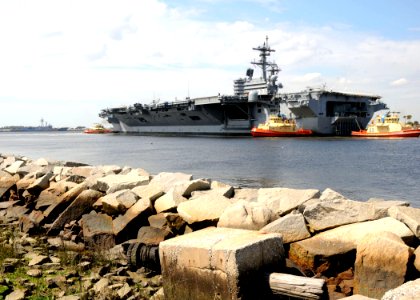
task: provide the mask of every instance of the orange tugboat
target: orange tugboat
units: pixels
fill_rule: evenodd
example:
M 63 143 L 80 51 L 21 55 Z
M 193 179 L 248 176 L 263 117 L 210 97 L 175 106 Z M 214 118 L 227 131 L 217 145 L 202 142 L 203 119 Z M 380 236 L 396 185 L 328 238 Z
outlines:
M 103 125 L 99 124 L 95 124 L 94 127 L 90 128 L 84 130 L 84 133 L 91 134 L 99 134 L 108 133 L 112 133 L 112 130 L 105 128 Z
M 369 124 L 366 130 L 354 131 L 351 132 L 351 135 L 357 137 L 377 137 L 388 138 L 415 137 L 420 137 L 420 129 L 414 129 L 411 125 L 400 122 L 399 113 L 393 112 L 386 115 L 376 117 L 376 120 L 373 120 L 371 124 Z
M 295 120 L 286 119 L 276 115 L 272 115 L 266 123 L 261 124 L 257 127 L 252 128 L 251 133 L 253 137 L 290 137 L 305 136 L 309 136 L 314 133 L 310 130 L 306 130 L 301 128 L 297 128 Z

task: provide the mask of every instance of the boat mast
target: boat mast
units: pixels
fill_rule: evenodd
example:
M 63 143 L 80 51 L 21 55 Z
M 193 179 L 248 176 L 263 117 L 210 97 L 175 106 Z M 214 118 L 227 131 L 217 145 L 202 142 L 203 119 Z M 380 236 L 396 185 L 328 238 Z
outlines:
M 262 70 L 263 79 L 267 82 L 267 67 L 271 67 L 271 71 L 270 69 L 271 75 L 272 75 L 276 74 L 279 70 L 277 64 L 267 61 L 267 57 L 270 56 L 270 52 L 275 52 L 275 50 L 270 48 L 268 44 L 268 36 L 266 36 L 266 40 L 263 45 L 264 46 L 259 46 L 255 48 L 253 48 L 253 50 L 260 51 L 260 55 L 258 55 L 262 58 L 258 61 L 254 61 L 250 63 L 259 66 Z

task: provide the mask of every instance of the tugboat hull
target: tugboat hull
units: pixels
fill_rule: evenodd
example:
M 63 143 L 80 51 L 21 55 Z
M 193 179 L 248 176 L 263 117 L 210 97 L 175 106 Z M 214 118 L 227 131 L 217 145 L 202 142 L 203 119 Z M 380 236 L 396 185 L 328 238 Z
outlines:
M 284 132 L 280 131 L 266 130 L 257 128 L 253 128 L 251 131 L 251 135 L 254 137 L 297 137 L 306 136 L 310 136 L 314 133 L 310 130 L 302 129 L 299 129 L 293 132 Z

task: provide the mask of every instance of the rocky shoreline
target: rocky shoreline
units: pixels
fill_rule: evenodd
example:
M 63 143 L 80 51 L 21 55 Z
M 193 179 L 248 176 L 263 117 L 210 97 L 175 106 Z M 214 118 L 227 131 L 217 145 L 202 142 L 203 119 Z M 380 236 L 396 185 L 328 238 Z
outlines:
M 0 154 L 0 299 L 180 299 L 187 294 L 190 299 L 255 299 L 255 295 L 249 296 L 260 288 L 247 289 L 262 276 L 261 269 L 269 273 L 270 297 L 293 295 L 298 298 L 331 299 L 347 298 L 352 299 L 397 299 L 402 295 L 411 299 L 420 298 L 420 209 L 411 207 L 406 201 L 374 199 L 364 202 L 351 200 L 330 189 L 321 191 L 314 189 L 266 188 L 254 189 L 233 187 L 227 184 L 209 179 L 194 179 L 191 174 L 163 172 L 153 175 L 142 169 L 111 165 L 103 166 L 90 166 L 73 162 L 48 161 L 44 159 L 33 160 L 22 156 Z M 281 280 L 316 279 L 322 288 L 321 294 L 299 289 L 300 298 L 293 289 Z

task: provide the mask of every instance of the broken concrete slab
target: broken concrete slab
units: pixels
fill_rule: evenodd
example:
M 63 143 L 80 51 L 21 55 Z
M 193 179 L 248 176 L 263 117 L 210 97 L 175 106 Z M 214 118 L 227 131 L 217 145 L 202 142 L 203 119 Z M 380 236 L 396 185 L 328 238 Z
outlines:
M 284 264 L 284 251 L 280 234 L 262 234 L 254 231 L 226 228 L 208 228 L 170 239 L 160 243 L 159 252 L 162 269 L 163 282 L 165 298 L 176 300 L 193 299 L 261 299 L 268 293 L 268 287 L 264 272 L 280 270 Z

